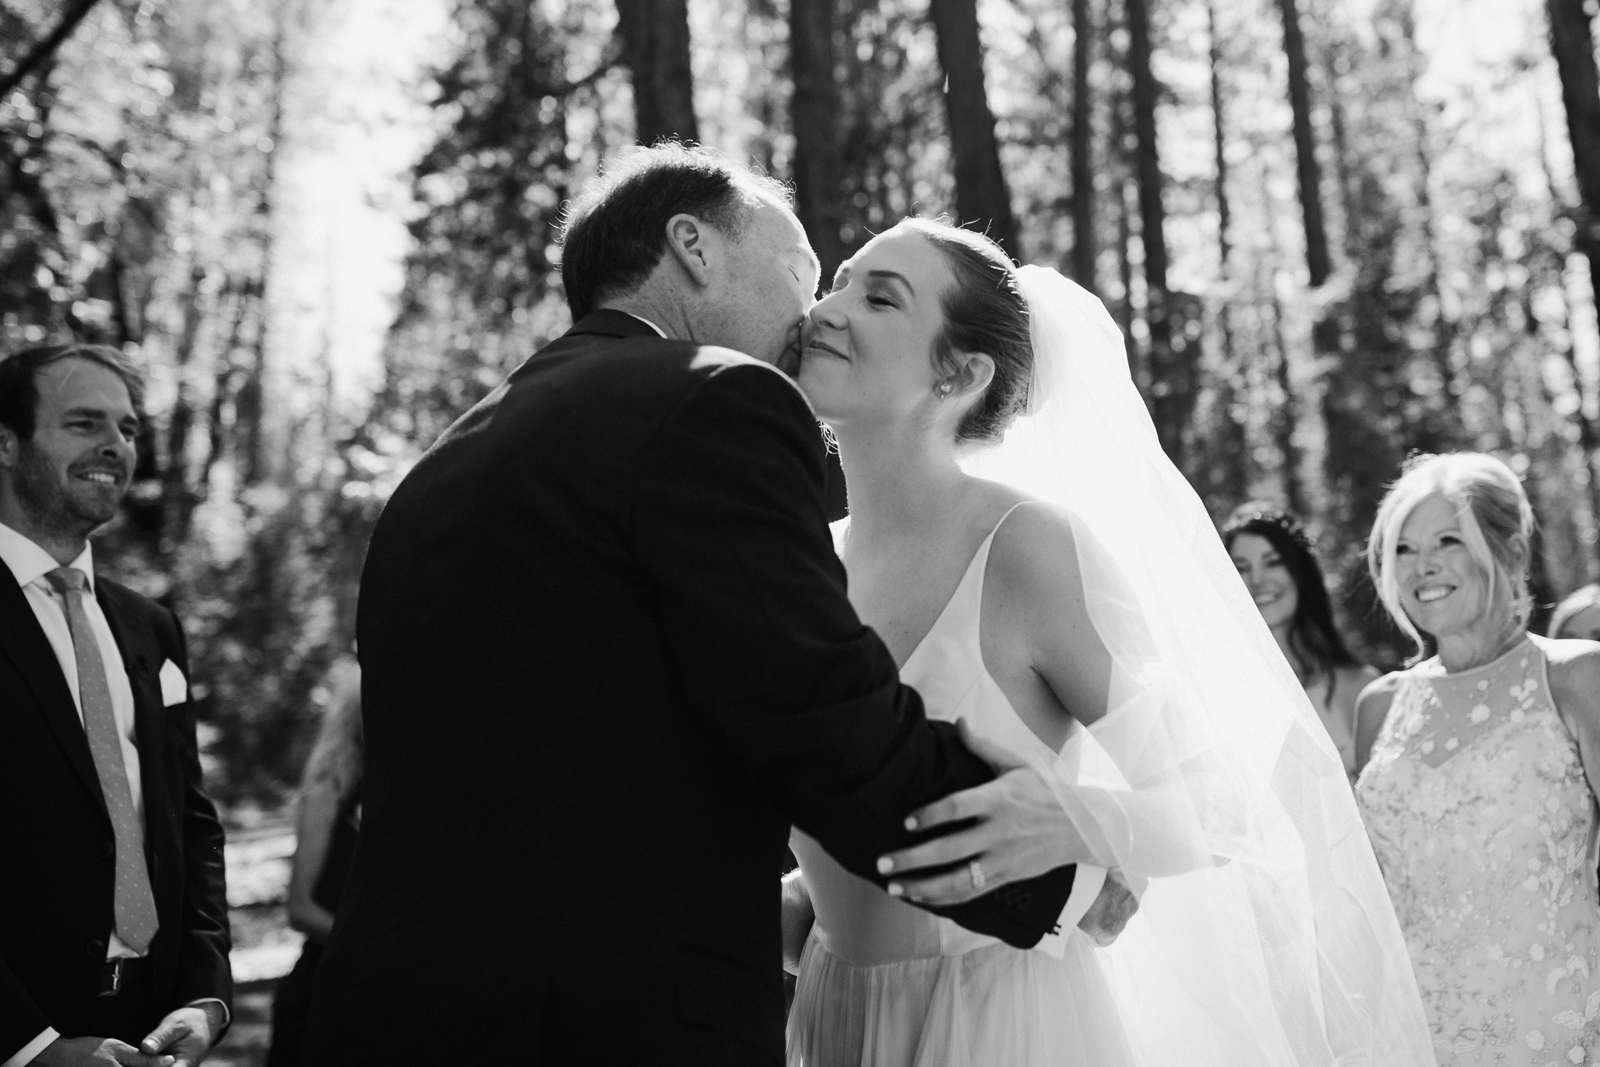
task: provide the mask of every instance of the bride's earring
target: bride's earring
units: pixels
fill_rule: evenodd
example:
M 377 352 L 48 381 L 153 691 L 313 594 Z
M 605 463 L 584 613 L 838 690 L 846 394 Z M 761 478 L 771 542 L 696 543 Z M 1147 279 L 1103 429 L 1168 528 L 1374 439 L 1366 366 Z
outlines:
M 941 400 L 946 399 L 951 395 L 954 387 L 953 381 L 949 378 L 944 378 L 938 384 L 935 390 L 936 394 Z

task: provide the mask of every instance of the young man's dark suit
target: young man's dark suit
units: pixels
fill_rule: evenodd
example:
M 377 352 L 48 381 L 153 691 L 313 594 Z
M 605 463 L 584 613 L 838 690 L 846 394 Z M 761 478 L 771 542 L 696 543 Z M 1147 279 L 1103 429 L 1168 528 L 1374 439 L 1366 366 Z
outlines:
M 0 1063 L 31 1042 L 48 1026 L 65 1036 L 140 1037 L 144 1035 L 96 1034 L 88 1027 L 98 1001 L 112 921 L 115 839 L 86 736 L 71 690 L 49 641 L 10 569 L 0 563 L 0 861 L 6 870 L 0 876 Z M 182 628 L 169 610 L 101 576 L 95 576 L 95 597 L 115 636 L 133 694 L 143 799 L 145 853 L 160 926 L 146 956 L 153 999 L 146 1033 L 170 1011 L 197 1000 L 218 999 L 231 1009 L 230 937 L 226 908 L 222 827 L 202 787 L 193 708 L 188 699 L 164 707 L 159 671 L 168 660 L 189 675 Z
M 917 805 L 993 777 L 947 725 L 930 723 L 878 638 L 853 614 L 823 514 L 823 450 L 812 411 L 792 382 L 772 368 L 731 351 L 660 339 L 645 322 L 602 309 L 536 355 L 446 433 L 397 489 L 374 533 L 362 584 L 358 625 L 368 757 L 361 845 L 318 980 L 307 1037 L 309 1065 L 431 1063 L 436 1057 L 529 1064 L 778 1064 L 783 1050 L 778 881 L 791 822 L 815 836 L 852 870 L 873 878 L 876 856 L 909 840 L 901 821 Z M 948 912 L 961 923 L 1026 946 L 1047 932 L 1068 897 L 1071 867 Z

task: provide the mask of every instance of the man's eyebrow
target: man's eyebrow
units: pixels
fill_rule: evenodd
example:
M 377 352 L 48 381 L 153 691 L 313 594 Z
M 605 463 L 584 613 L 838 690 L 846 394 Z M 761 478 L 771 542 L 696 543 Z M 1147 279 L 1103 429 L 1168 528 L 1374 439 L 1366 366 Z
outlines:
M 79 405 L 67 409 L 62 413 L 66 416 L 85 416 L 106 419 L 113 419 L 113 414 L 109 409 L 87 405 Z M 119 421 L 126 421 L 143 422 L 137 412 L 129 412 L 115 417 Z

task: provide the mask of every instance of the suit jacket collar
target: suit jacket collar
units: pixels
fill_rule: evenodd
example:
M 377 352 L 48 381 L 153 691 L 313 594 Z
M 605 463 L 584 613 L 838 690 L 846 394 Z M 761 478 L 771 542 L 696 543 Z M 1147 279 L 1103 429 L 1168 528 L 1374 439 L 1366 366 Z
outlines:
M 0 573 L 0 655 L 6 656 L 25 679 L 75 771 L 103 808 L 104 798 L 77 706 L 56 657 L 14 573 Z M 134 698 L 136 742 L 140 752 L 140 767 L 147 826 L 153 826 L 162 801 L 157 787 L 164 772 L 164 708 L 160 690 L 159 668 L 164 658 L 149 627 L 138 624 L 138 608 L 132 594 L 109 581 L 93 581 L 95 595 L 119 649 Z M 73 565 L 87 562 L 88 550 Z
M 20 586 L 11 573 L 0 575 L 0 654 L 8 658 L 33 691 L 37 704 L 66 753 L 69 761 L 90 792 L 104 807 L 104 799 L 87 740 L 72 694 L 55 654 Z
M 629 337 L 640 336 L 661 338 L 662 334 L 653 324 L 630 313 L 612 308 L 601 308 L 591 312 L 578 321 L 569 331 L 569 335 L 588 334 L 617 337 Z

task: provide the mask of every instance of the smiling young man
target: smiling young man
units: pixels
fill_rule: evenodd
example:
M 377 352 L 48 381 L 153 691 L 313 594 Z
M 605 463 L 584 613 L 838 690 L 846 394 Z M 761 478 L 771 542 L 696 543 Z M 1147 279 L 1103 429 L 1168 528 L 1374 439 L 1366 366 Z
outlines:
M 0 677 L 0 848 L 9 876 L 0 879 L 0 1067 L 68 1064 L 197 1065 L 229 1021 L 231 986 L 221 827 L 201 782 L 182 628 L 169 610 L 95 573 L 89 535 L 115 517 L 133 474 L 142 382 L 120 351 L 100 346 L 58 345 L 26 349 L 0 361 Z

